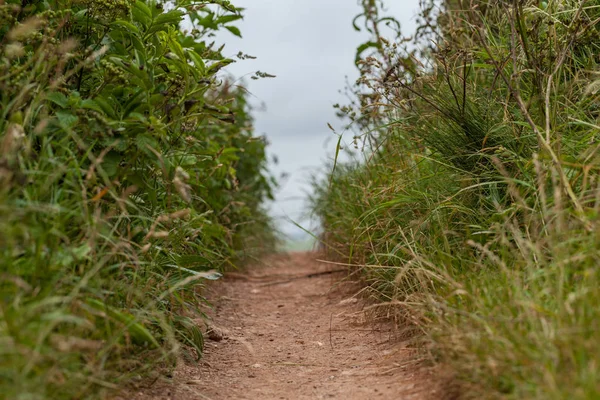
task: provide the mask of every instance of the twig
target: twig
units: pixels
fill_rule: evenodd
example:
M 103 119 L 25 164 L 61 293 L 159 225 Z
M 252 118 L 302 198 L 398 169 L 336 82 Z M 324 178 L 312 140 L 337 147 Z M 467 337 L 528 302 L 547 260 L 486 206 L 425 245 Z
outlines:
M 305 275 L 295 276 L 285 280 L 265 283 L 266 284 L 260 285 L 263 286 L 269 286 L 288 283 L 293 281 L 296 280 L 310 278 L 342 272 L 346 272 L 348 270 L 346 269 L 335 269 L 337 270 L 332 270 L 314 273 L 312 273 Z
M 559 71 L 566 59 L 568 53 L 578 35 L 578 28 L 581 23 L 580 16 L 586 2 L 586 0 L 582 0 L 573 20 L 571 26 L 578 25 L 573 29 L 571 37 L 568 43 L 564 48 L 558 60 L 554 69 L 548 78 L 545 96 L 545 105 L 546 127 L 546 141 L 550 143 L 550 132 L 551 128 L 550 115 L 550 97 L 552 84 L 555 76 Z
M 331 313 L 330 316 L 330 320 L 329 335 L 329 339 L 331 348 L 333 351 L 332 334 L 332 323 L 333 313 Z

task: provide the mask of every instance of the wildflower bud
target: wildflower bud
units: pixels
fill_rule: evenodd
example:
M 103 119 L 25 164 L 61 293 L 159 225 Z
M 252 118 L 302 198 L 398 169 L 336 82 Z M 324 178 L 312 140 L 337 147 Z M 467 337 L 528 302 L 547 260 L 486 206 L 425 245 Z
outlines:
M 8 60 L 16 58 L 21 57 L 26 54 L 25 53 L 24 48 L 20 43 L 10 43 L 5 46 L 5 55 Z
M 170 219 L 174 219 L 173 220 L 185 218 L 190 215 L 190 209 L 186 209 L 178 211 L 170 214 Z
M 1 152 L 0 154 L 8 156 L 13 155 L 19 150 L 25 137 L 25 133 L 23 127 L 19 124 L 13 123 L 8 126 L 4 139 L 0 148 Z
M 77 42 L 74 38 L 70 38 L 61 42 L 57 50 L 59 54 L 65 55 L 73 51 L 77 46 Z
M 165 238 L 169 236 L 169 232 L 167 231 L 159 231 L 157 232 L 153 232 L 151 236 L 151 237 L 156 238 Z
M 43 21 L 37 17 L 33 17 L 26 20 L 22 23 L 16 26 L 7 34 L 7 38 L 12 41 L 19 41 L 27 38 L 35 34 L 39 28 L 43 25 Z
M 188 173 L 180 167 L 177 167 L 175 173 L 175 178 L 173 179 L 173 183 L 177 191 L 183 200 L 189 203 L 192 201 L 192 190 L 191 186 L 186 183 L 190 177 Z

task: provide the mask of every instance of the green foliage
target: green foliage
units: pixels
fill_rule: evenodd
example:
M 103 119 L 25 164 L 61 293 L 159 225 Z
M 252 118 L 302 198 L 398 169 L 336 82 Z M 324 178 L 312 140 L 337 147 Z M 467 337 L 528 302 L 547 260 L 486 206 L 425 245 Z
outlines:
M 355 90 L 357 109 L 341 107 L 354 124 L 356 146 L 363 142 L 364 162 L 337 166 L 332 175 L 318 184 L 313 206 L 324 224 L 324 238 L 332 257 L 359 268 L 370 285 L 374 297 L 395 306 L 400 319 L 424 336 L 433 358 L 451 365 L 464 385 L 464 398 L 596 399 L 600 397 L 599 262 L 600 169 L 597 138 L 600 133 L 597 90 L 600 4 L 596 1 L 505 2 L 485 0 L 468 3 L 447 0 L 437 14 L 433 2 L 424 8 L 415 42 L 429 46 L 407 47 L 385 40 L 376 32 L 381 20 L 373 2 L 363 2 L 374 51 L 360 60 L 361 77 Z
M 21 2 L 9 0 L 0 2 L 0 391 L 6 399 L 60 399 L 102 397 L 103 391 L 159 366 L 172 366 L 181 344 L 201 354 L 203 339 L 196 320 L 203 282 L 220 277 L 219 272 L 270 247 L 274 240 L 261 201 L 270 198 L 274 183 L 266 174 L 265 140 L 253 136 L 252 121 L 243 90 L 220 79 L 217 73 L 233 60 L 224 58 L 209 38 L 221 27 L 239 35 L 233 23 L 241 18 L 240 11 L 226 1 L 181 1 L 171 2 L 112 0 Z M 191 30 L 180 28 L 184 20 Z

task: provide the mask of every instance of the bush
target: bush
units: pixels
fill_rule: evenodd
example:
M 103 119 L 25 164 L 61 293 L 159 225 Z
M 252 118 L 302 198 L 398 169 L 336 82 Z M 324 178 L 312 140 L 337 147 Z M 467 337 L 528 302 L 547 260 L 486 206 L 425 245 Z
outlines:
M 179 1 L 107 0 L 23 2 L 8 0 L 0 3 L 0 370 L 0 392 L 5 399 L 92 398 L 159 365 L 172 365 L 182 344 L 200 356 L 203 340 L 197 319 L 197 305 L 204 300 L 199 289 L 205 280 L 217 279 L 225 268 L 268 249 L 274 239 L 261 202 L 270 197 L 274 183 L 266 174 L 265 140 L 252 135 L 252 122 L 243 90 L 218 78 L 219 70 L 231 63 L 209 39 L 221 27 L 240 34 L 232 23 L 241 18 L 240 11 L 227 1 Z M 180 29 L 183 20 L 192 30 Z

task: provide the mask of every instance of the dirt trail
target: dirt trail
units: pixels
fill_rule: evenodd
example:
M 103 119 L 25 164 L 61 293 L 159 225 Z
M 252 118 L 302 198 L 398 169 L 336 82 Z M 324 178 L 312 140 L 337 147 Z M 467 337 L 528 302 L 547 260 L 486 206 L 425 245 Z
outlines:
M 250 273 L 233 275 L 211 289 L 210 297 L 215 307 L 211 315 L 216 333 L 212 335 L 214 340 L 207 339 L 204 357 L 198 364 L 182 362 L 171 380 L 159 380 L 149 387 L 137 390 L 133 398 L 186 400 L 191 399 L 230 400 L 243 399 L 398 399 L 417 400 L 442 399 L 441 384 L 434 384 L 436 380 L 431 371 L 418 365 L 410 351 L 397 340 L 393 326 L 385 323 L 374 324 L 366 322 L 362 310 L 364 303 L 351 297 L 352 291 L 331 287 L 343 277 L 343 273 L 330 273 L 332 266 L 316 262 L 314 253 L 298 253 L 268 261 L 267 267 L 252 269 Z M 223 333 L 223 338 L 219 340 L 219 333 Z

